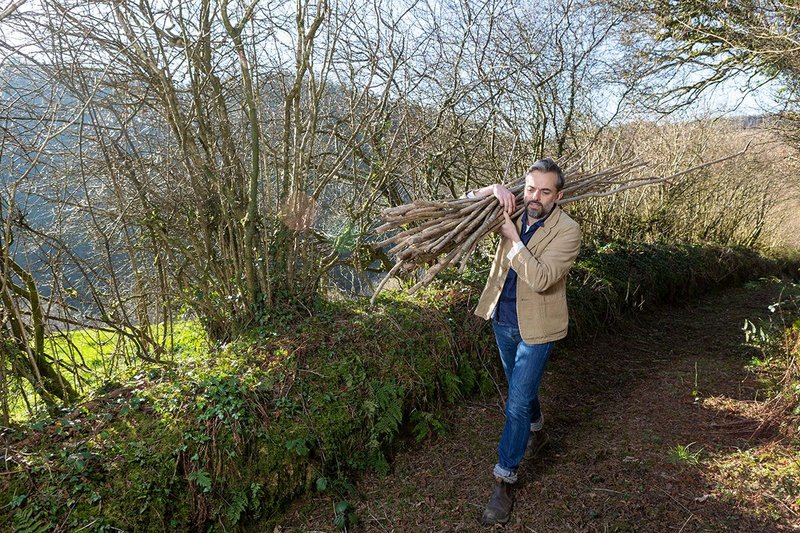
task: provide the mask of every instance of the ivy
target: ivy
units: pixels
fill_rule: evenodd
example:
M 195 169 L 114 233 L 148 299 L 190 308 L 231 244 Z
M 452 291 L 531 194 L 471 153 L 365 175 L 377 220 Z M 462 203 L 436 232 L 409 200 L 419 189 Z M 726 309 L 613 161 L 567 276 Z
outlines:
M 482 282 L 470 272 L 462 279 L 452 272 L 412 298 L 401 292 L 382 294 L 373 308 L 366 300 L 317 303 L 311 318 L 252 330 L 252 334 L 204 354 L 194 354 L 179 367 L 150 372 L 146 367 L 131 377 L 130 396 L 102 400 L 91 410 L 75 415 L 41 419 L 14 439 L 39 443 L 26 449 L 27 471 L 0 479 L 0 520 L 31 527 L 59 523 L 76 530 L 91 524 L 128 530 L 171 530 L 218 524 L 228 530 L 238 528 L 271 530 L 284 504 L 302 491 L 325 491 L 342 504 L 331 517 L 337 527 L 348 527 L 358 519 L 347 503 L 347 476 L 360 469 L 388 472 L 390 454 L 405 442 L 435 438 L 447 432 L 442 407 L 475 393 L 493 393 L 492 377 L 501 380 L 492 333 L 485 322 L 471 315 Z M 711 287 L 778 270 L 777 266 L 749 253 L 716 248 L 642 246 L 613 243 L 584 250 L 568 282 L 573 334 L 590 333 L 625 312 L 656 302 L 691 296 Z

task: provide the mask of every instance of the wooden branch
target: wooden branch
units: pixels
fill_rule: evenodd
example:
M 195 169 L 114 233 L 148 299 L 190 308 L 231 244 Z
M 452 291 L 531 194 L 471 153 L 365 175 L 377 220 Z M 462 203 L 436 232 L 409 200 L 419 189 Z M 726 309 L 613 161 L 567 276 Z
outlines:
M 481 238 L 499 229 L 504 220 L 502 207 L 494 196 L 482 198 L 464 198 L 434 201 L 420 200 L 382 211 L 383 224 L 376 229 L 376 233 L 384 233 L 394 230 L 401 230 L 373 246 L 378 247 L 393 245 L 386 253 L 398 261 L 378 286 L 372 298 L 371 303 L 383 287 L 387 279 L 402 269 L 408 271 L 435 261 L 419 282 L 408 290 L 412 294 L 429 283 L 443 270 L 453 263 L 460 263 L 459 270 L 463 272 L 469 259 Z M 643 160 L 624 161 L 614 166 L 595 171 L 579 171 L 577 163 L 568 166 L 567 185 L 563 190 L 564 196 L 558 204 L 562 205 L 588 198 L 607 197 L 633 188 L 662 183 L 715 164 L 741 156 L 749 149 L 750 143 L 736 153 L 694 166 L 667 176 L 636 177 L 630 173 L 650 164 Z M 516 196 L 518 206 L 511 218 L 515 221 L 525 209 L 524 198 L 525 177 L 508 185 L 509 190 Z M 559 161 L 560 165 L 566 166 L 566 162 Z

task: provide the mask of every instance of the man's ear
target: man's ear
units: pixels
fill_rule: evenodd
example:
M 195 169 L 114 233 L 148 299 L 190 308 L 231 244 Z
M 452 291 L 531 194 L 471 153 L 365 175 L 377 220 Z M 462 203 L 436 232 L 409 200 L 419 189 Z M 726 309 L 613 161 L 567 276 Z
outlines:
M 562 199 L 563 195 L 563 191 L 559 191 L 557 195 L 556 201 L 560 201 Z

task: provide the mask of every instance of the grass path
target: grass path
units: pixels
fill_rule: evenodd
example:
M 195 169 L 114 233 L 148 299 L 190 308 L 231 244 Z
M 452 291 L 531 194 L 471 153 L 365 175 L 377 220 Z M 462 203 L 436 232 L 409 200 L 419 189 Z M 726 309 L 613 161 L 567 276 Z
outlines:
M 513 516 L 505 531 L 627 531 L 658 532 L 740 531 L 794 531 L 800 529 L 800 458 L 799 447 L 776 433 L 748 441 L 761 419 L 757 377 L 744 367 L 756 351 L 742 345 L 744 320 L 768 315 L 767 306 L 778 299 L 778 285 L 763 286 L 734 289 L 679 306 L 659 309 L 602 335 L 556 348 L 543 381 L 541 394 L 551 445 L 522 467 Z M 488 497 L 497 441 L 503 425 L 502 398 L 496 396 L 470 401 L 454 408 L 448 417 L 448 434 L 411 446 L 394 457 L 392 470 L 385 478 L 371 473 L 358 480 L 354 492 L 346 496 L 359 520 L 348 531 L 482 531 L 478 518 Z M 287 512 L 280 531 L 333 531 L 334 504 L 342 497 L 324 493 L 298 500 Z

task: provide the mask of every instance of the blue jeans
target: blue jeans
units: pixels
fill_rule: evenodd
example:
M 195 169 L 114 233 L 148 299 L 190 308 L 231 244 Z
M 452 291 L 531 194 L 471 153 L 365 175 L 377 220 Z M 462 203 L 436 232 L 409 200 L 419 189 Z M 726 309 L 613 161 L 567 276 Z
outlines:
M 497 344 L 508 385 L 508 398 L 506 404 L 506 420 L 498 448 L 499 461 L 494 470 L 495 475 L 511 483 L 515 482 L 517 477 L 516 472 L 523 457 L 529 436 L 531 422 L 540 419 L 541 409 L 538 397 L 539 385 L 554 343 L 528 344 L 522 340 L 518 327 L 503 325 L 493 320 L 493 327 Z

